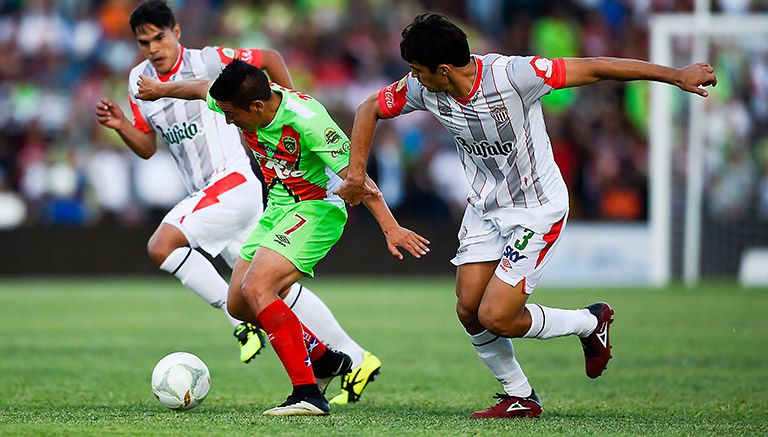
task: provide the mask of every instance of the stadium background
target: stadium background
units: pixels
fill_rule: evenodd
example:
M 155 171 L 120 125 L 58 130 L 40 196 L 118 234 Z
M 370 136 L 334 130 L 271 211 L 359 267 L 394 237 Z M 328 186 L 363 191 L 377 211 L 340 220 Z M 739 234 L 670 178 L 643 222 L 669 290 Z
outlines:
M 166 211 L 184 194 L 169 154 L 164 151 L 146 162 L 134 156 L 113 132 L 98 125 L 93 114 L 95 100 L 106 95 L 127 109 L 126 84 L 129 69 L 140 60 L 127 20 L 136 2 L 128 0 L 0 0 L 0 274 L 152 273 L 156 271 L 145 254 L 145 242 Z M 648 19 L 653 12 L 692 12 L 692 1 L 652 0 L 599 0 L 559 1 L 499 0 L 443 1 L 321 0 L 268 1 L 183 0 L 170 2 L 182 27 L 182 43 L 189 47 L 214 46 L 273 48 L 281 51 L 299 89 L 309 92 L 325 105 L 348 133 L 358 103 L 381 86 L 397 80 L 409 70 L 399 56 L 400 30 L 417 14 L 429 9 L 452 16 L 468 33 L 473 51 L 550 56 L 619 56 L 649 59 Z M 344 239 L 320 266 L 320 272 L 396 272 L 451 273 L 449 260 L 456 246 L 455 234 L 465 202 L 465 184 L 451 137 L 427 114 L 412 115 L 380 125 L 369 172 L 378 180 L 398 219 L 431 239 L 434 253 L 421 262 L 396 263 L 388 258 L 375 224 L 364 209 L 353 209 Z M 648 84 L 611 82 L 575 90 L 558 91 L 545 99 L 547 123 L 557 163 L 571 191 L 571 221 L 640 222 L 647 220 Z M 750 126 L 744 139 L 721 154 L 722 165 L 706 177 L 714 207 L 706 208 L 707 217 L 721 229 L 746 221 L 765 228 L 768 212 L 768 58 L 740 58 L 737 53 L 711 58 L 721 82 L 712 96 L 740 117 L 736 122 Z M 768 10 L 766 1 L 718 0 L 712 2 L 714 12 L 741 13 Z

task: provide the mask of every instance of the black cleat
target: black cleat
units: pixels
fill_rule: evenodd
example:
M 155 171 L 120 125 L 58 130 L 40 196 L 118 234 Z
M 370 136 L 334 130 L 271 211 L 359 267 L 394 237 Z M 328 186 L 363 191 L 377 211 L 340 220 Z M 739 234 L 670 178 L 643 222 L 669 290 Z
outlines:
M 347 374 L 352 368 L 352 359 L 345 353 L 328 348 L 322 356 L 312 363 L 313 370 L 319 390 L 324 394 L 329 384 L 334 377 Z

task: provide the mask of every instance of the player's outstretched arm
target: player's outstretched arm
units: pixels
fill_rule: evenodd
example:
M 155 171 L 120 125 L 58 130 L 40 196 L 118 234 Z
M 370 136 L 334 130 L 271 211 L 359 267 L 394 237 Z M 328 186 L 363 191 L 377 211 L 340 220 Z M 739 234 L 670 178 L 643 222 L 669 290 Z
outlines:
M 187 80 L 171 82 L 162 82 L 153 78 L 141 74 L 138 81 L 138 91 L 135 96 L 137 99 L 153 101 L 161 98 L 168 97 L 189 100 L 205 100 L 212 81 L 204 80 Z
M 102 98 L 96 105 L 95 115 L 100 124 L 116 131 L 124 142 L 135 154 L 144 159 L 150 158 L 157 151 L 156 140 L 156 135 L 152 132 L 144 132 L 134 126 L 127 118 L 120 107 L 106 98 Z
M 701 87 L 717 85 L 717 79 L 711 66 L 707 63 L 696 63 L 679 69 L 667 67 L 639 60 L 629 59 L 598 57 L 600 58 L 564 58 L 566 76 L 565 87 L 573 87 L 591 84 L 603 80 L 619 80 L 623 81 L 636 80 L 651 80 L 675 85 L 685 91 L 698 94 L 707 98 L 709 92 Z
M 388 249 L 393 256 L 401 260 L 404 258 L 398 248 L 404 249 L 414 257 L 419 258 L 429 252 L 428 245 L 431 243 L 425 238 L 413 231 L 399 225 L 382 196 L 376 196 L 371 195 L 363 197 L 362 202 L 375 218 L 385 236 Z M 374 190 L 379 193 L 381 193 L 373 180 L 365 173 L 364 182 L 368 190 Z M 338 173 L 340 177 L 345 178 L 348 174 L 349 166 Z
M 268 75 L 271 80 L 272 81 L 286 88 L 293 89 L 293 82 L 283 58 L 278 51 L 268 49 L 262 49 L 262 68 Z
M 366 184 L 366 171 L 367 161 L 370 151 L 373 137 L 379 119 L 384 118 L 380 111 L 376 94 L 373 94 L 362 103 L 358 107 L 354 121 L 351 138 L 350 155 L 350 163 L 346 177 L 342 176 L 344 180 L 342 184 L 334 193 L 338 195 L 350 205 L 357 206 L 366 196 L 381 197 L 381 193 L 375 185 Z

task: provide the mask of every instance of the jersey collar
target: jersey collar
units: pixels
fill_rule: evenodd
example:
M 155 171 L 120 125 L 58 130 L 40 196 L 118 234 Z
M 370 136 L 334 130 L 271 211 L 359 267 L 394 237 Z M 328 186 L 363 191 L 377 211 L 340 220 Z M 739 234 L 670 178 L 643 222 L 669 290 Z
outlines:
M 165 74 L 157 73 L 158 79 L 162 82 L 167 82 L 170 78 L 172 76 L 178 72 L 181 66 L 183 58 L 183 54 L 185 49 L 183 45 L 179 44 L 179 55 L 177 60 L 173 68 L 169 72 Z
M 476 93 L 479 88 L 481 82 L 483 65 L 481 59 L 473 56 L 476 64 L 476 72 L 472 88 L 467 96 L 463 98 L 454 98 L 459 104 L 465 105 L 469 102 Z

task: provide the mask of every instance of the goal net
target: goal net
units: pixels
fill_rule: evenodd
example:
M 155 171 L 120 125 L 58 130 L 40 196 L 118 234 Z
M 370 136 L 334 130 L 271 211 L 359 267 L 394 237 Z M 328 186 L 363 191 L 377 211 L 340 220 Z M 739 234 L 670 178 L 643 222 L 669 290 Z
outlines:
M 653 84 L 651 89 L 650 124 L 650 217 L 651 243 L 649 253 L 651 280 L 659 286 L 680 279 L 691 286 L 703 279 L 746 277 L 768 275 L 768 14 L 737 15 L 682 14 L 655 16 L 651 22 L 651 62 L 678 67 L 700 61 L 710 61 L 718 78 L 718 84 L 705 99 L 663 84 Z

